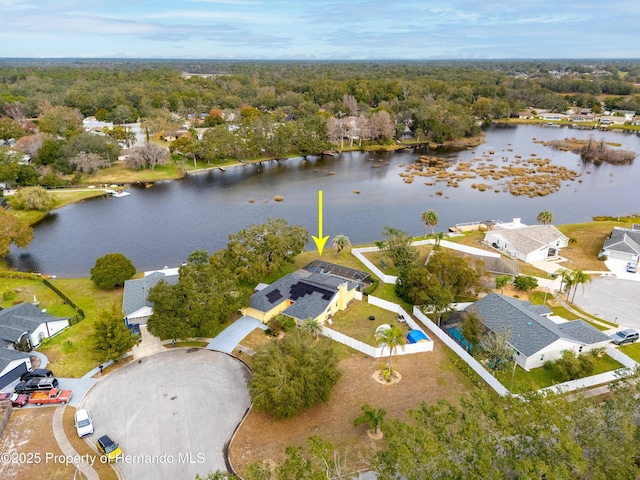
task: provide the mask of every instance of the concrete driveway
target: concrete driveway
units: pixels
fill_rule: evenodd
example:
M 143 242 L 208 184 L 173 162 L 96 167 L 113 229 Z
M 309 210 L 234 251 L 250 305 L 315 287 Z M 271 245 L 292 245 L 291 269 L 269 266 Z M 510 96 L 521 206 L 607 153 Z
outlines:
M 640 330 L 640 282 L 631 280 L 616 278 L 593 278 L 592 284 L 585 284 L 585 290 L 583 295 L 581 286 L 578 286 L 574 301 L 576 305 L 587 312 L 614 323 L 618 323 L 622 327 L 629 327 Z
M 122 447 L 125 458 L 117 464 L 127 479 L 157 478 L 195 478 L 196 473 L 204 477 L 209 471 L 226 470 L 223 451 L 236 427 L 246 413 L 250 405 L 247 383 L 251 373 L 243 363 L 226 354 L 193 348 L 176 348 L 135 361 L 107 375 L 88 392 L 82 406 L 90 411 L 93 418 L 95 431 L 88 439 L 93 444 L 102 435 L 107 434 Z

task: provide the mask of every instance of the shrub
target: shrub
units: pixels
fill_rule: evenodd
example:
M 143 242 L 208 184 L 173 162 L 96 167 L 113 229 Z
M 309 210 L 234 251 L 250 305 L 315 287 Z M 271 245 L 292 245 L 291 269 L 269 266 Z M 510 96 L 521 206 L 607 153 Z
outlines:
M 3 301 L 11 301 L 15 300 L 17 296 L 16 292 L 9 290 L 5 290 L 7 291 L 3 292 Z
M 19 190 L 12 198 L 11 204 L 15 209 L 26 210 L 49 211 L 53 208 L 55 202 L 53 196 L 46 190 L 41 187 L 37 186 L 35 187 L 25 187 Z
M 367 296 L 371 294 L 375 291 L 379 284 L 379 280 L 377 279 L 373 279 L 372 283 L 363 291 L 363 295 Z
M 538 286 L 538 282 L 536 278 L 531 276 L 525 275 L 519 275 L 514 279 L 513 283 L 516 288 L 523 291 L 529 291 L 534 289 Z
M 111 253 L 97 259 L 95 265 L 91 270 L 91 279 L 98 288 L 109 290 L 123 285 L 125 281 L 129 279 L 137 272 L 132 262 L 123 255 L 119 253 Z

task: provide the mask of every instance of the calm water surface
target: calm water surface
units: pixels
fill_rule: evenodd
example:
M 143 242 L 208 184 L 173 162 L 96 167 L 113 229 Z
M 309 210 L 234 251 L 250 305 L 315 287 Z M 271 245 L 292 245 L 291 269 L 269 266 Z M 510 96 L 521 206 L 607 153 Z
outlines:
M 378 154 L 355 152 L 329 157 L 266 162 L 191 175 L 181 180 L 156 183 L 153 188 L 130 188 L 131 196 L 119 198 L 100 198 L 65 207 L 50 214 L 35 228 L 34 239 L 27 249 L 13 248 L 8 260 L 20 270 L 41 272 L 64 277 L 87 276 L 97 257 L 117 251 L 131 259 L 139 271 L 179 265 L 195 249 L 204 249 L 210 252 L 225 247 L 229 235 L 251 224 L 264 222 L 268 217 L 281 217 L 307 228 L 312 235 L 317 235 L 317 191 L 324 190 L 324 235 L 347 234 L 355 245 L 380 240 L 384 225 L 402 229 L 413 235 L 422 235 L 424 228 L 419 216 L 426 210 L 434 209 L 441 218 L 436 230 L 445 230 L 456 223 L 490 219 L 510 220 L 519 216 L 527 224 L 535 223 L 536 214 L 544 209 L 552 210 L 556 224 L 590 221 L 593 215 L 621 215 L 640 212 L 640 159 L 627 166 L 583 165 L 576 154 L 554 150 L 532 142 L 534 138 L 540 140 L 593 137 L 623 144 L 622 148 L 640 152 L 640 137 L 633 134 L 607 133 L 538 126 L 492 127 L 486 133 L 486 143 L 473 149 L 444 155 L 454 161 L 472 161 L 493 149 L 496 166 L 501 166 L 503 156 L 513 159 L 516 154 L 528 159 L 532 153 L 581 173 L 579 180 L 565 182 L 558 192 L 542 197 L 516 197 L 503 192 L 500 183 L 491 183 L 501 192 L 472 190 L 471 183 L 490 183 L 481 179 L 467 179 L 457 188 L 448 188 L 445 184 L 425 185 L 431 179 L 416 177 L 412 184 L 406 184 L 399 175 L 405 169 L 400 165 L 412 163 L 419 154 L 411 151 Z M 284 202 L 273 202 L 274 195 L 283 195 Z

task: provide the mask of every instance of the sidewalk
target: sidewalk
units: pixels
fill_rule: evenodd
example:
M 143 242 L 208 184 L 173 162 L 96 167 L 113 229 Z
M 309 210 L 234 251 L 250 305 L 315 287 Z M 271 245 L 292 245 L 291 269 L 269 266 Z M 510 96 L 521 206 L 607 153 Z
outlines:
M 54 414 L 52 424 L 54 436 L 63 454 L 68 458 L 82 458 L 69 442 L 64 431 L 62 422 L 63 416 L 66 406 L 57 406 Z M 79 462 L 72 462 L 82 474 L 89 480 L 100 480 L 97 472 L 91 465 L 83 461 Z

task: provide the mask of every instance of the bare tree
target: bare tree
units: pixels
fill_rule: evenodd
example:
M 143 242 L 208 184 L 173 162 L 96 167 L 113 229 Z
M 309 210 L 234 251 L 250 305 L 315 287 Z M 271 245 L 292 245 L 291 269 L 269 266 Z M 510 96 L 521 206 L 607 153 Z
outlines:
M 8 117 L 21 124 L 26 119 L 23 109 L 21 105 L 17 103 L 7 104 L 4 108 L 4 112 Z
M 18 144 L 20 149 L 26 154 L 33 158 L 37 156 L 38 152 L 42 146 L 45 135 L 40 133 L 36 134 L 27 136 L 18 140 Z
M 352 95 L 344 94 L 343 97 L 343 104 L 345 108 L 349 111 L 350 116 L 356 116 L 358 112 L 358 107 L 357 102 L 354 96 Z
M 166 165 L 169 161 L 169 155 L 167 149 L 154 145 L 150 143 L 146 143 L 144 146 L 132 148 L 126 161 L 127 166 L 133 170 L 140 170 L 148 167 L 153 170 L 156 165 Z
M 393 137 L 394 131 L 394 127 L 393 122 L 389 113 L 384 110 L 378 112 L 373 114 L 370 119 L 371 131 L 371 135 L 374 139 L 379 138 L 388 139 Z
M 69 158 L 69 163 L 75 166 L 77 171 L 88 174 L 92 174 L 99 169 L 110 167 L 110 162 L 99 155 L 94 153 L 80 153 L 70 159 Z

